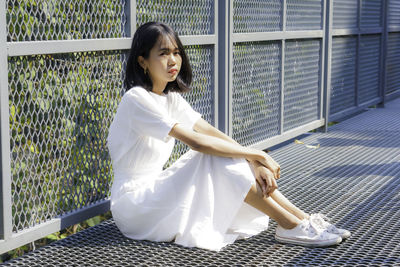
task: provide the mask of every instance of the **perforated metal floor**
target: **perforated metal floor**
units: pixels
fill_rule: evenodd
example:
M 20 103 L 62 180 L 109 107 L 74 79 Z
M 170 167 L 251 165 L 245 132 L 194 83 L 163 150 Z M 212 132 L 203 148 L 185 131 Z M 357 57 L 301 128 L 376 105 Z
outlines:
M 309 212 L 321 212 L 331 217 L 333 222 L 352 231 L 352 238 L 335 247 L 325 248 L 308 248 L 277 243 L 273 237 L 276 224 L 272 223 L 268 230 L 247 240 L 239 240 L 223 249 L 220 253 L 196 248 L 186 248 L 175 244 L 133 240 L 123 237 L 111 219 L 67 238 L 38 249 L 15 260 L 7 262 L 5 266 L 55 266 L 59 265 L 64 266 L 130 266 L 134 265 L 161 266 L 251 265 L 288 266 L 296 265 L 305 266 L 321 264 L 326 265 L 351 265 L 355 266 L 376 265 L 400 265 L 400 98 L 387 104 L 384 109 L 373 109 L 329 128 L 329 133 L 314 133 L 302 139 L 305 144 L 320 145 L 318 149 L 308 148 L 304 145 L 292 143 L 270 153 L 282 165 L 282 177 L 279 182 L 280 190 L 297 205 Z

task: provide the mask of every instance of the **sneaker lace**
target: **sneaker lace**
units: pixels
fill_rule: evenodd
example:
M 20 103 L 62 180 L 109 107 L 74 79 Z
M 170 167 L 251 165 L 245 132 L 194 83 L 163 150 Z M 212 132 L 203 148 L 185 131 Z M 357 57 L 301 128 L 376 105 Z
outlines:
M 310 221 L 312 221 L 318 225 L 321 229 L 327 231 L 325 232 L 337 234 L 341 232 L 341 230 L 339 229 L 334 225 L 328 222 L 331 220 L 326 216 L 322 214 L 318 213 L 319 214 L 312 214 L 312 218 L 310 218 Z
M 316 213 L 311 215 L 310 220 L 312 223 L 316 224 L 316 226 L 320 228 L 324 228 L 326 229 L 331 227 L 332 225 L 333 224 L 329 223 L 330 219 L 325 215 L 320 213 Z
M 311 233 L 313 235 L 318 235 L 324 232 L 324 230 L 319 227 L 311 220 L 308 220 L 307 223 L 303 224 L 303 228 L 304 228 L 306 232 Z

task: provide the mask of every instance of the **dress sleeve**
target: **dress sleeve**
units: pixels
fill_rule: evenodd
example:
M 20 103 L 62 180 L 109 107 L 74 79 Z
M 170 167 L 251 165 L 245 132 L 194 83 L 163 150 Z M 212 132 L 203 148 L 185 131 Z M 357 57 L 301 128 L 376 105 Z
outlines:
M 174 118 L 176 118 L 178 122 L 183 124 L 184 126 L 189 128 L 192 129 L 195 124 L 202 116 L 199 112 L 195 111 L 187 101 L 182 97 L 180 93 L 174 92 L 173 91 L 174 97 L 174 114 L 175 114 Z
M 156 102 L 145 90 L 140 88 L 136 90 L 132 89 L 124 94 L 123 99 L 125 102 L 127 113 L 126 115 L 131 129 L 140 135 L 151 136 L 164 141 L 168 141 L 168 135 L 173 126 L 177 123 L 177 121 L 169 117 L 166 111 L 156 103 Z

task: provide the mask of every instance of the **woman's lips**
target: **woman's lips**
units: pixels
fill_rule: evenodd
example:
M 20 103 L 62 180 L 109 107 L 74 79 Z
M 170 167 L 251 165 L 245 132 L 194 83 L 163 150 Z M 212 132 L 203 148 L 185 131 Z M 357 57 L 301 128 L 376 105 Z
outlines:
M 168 73 L 173 74 L 177 73 L 178 70 L 176 69 L 172 69 L 168 71 Z

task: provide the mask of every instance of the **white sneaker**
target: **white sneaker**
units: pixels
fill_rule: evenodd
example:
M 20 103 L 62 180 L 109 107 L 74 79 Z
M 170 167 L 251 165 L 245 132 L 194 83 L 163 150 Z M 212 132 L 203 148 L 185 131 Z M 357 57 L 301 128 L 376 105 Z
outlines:
M 328 233 L 330 233 L 338 235 L 342 237 L 342 239 L 345 239 L 351 236 L 351 232 L 347 230 L 338 228 L 332 224 L 328 222 L 329 218 L 322 214 L 318 213 L 316 214 L 311 214 L 310 219 L 310 220 L 315 225 L 322 230 L 327 230 Z
M 286 229 L 278 225 L 276 229 L 275 237 L 278 242 L 287 243 L 305 246 L 310 247 L 322 247 L 334 245 L 338 244 L 343 240 L 339 235 L 329 233 L 325 230 L 321 230 L 316 227 L 308 220 L 304 219 L 301 223 L 292 229 Z

